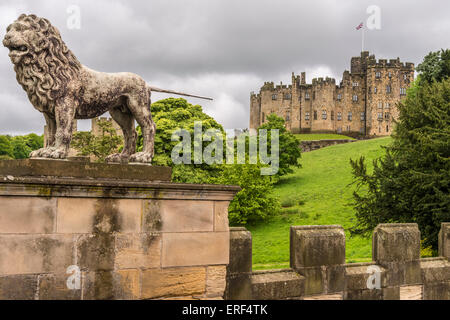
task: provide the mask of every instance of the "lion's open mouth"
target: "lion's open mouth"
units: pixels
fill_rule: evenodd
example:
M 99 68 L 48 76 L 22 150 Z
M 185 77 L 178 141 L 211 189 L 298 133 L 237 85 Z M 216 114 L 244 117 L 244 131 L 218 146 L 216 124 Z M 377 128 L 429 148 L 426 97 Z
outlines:
M 27 47 L 25 46 L 10 46 L 8 47 L 10 51 L 25 52 L 27 51 Z

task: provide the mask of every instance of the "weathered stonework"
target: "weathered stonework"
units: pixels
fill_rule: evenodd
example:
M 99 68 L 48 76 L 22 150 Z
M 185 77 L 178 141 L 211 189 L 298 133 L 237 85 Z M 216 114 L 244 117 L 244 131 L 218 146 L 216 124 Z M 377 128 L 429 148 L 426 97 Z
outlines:
M 420 234 L 417 224 L 381 224 L 375 229 L 373 237 L 373 262 L 345 264 L 345 234 L 341 226 L 305 226 L 291 227 L 291 269 L 277 270 L 251 271 L 251 234 L 243 228 L 233 228 L 231 233 L 230 248 L 230 264 L 228 268 L 226 298 L 234 300 L 243 299 L 268 299 L 339 300 L 450 300 L 450 264 L 446 257 L 420 259 Z M 440 235 L 445 234 L 448 223 L 443 223 Z M 245 281 L 251 276 L 251 291 Z M 440 242 L 441 252 L 444 244 Z
M 351 58 L 351 71 L 345 71 L 341 82 L 338 86 L 335 79 L 327 78 L 313 79 L 312 84 L 307 84 L 305 72 L 298 76 L 292 74 L 292 84 L 275 86 L 273 82 L 265 82 L 258 94 L 251 93 L 250 100 L 250 129 L 256 129 L 267 120 L 267 116 L 274 113 L 285 119 L 287 129 L 295 133 L 302 132 L 333 132 L 349 134 L 370 135 L 390 135 L 392 131 L 393 119 L 398 119 L 398 110 L 396 105 L 405 95 L 405 91 L 410 85 L 414 79 L 414 63 L 401 63 L 399 58 L 389 60 L 381 59 L 377 61 L 374 56 L 365 51 L 360 56 Z
M 170 169 L 154 167 L 149 180 L 120 178 L 123 172 L 118 171 L 119 178 L 111 178 L 109 165 L 96 167 L 88 163 L 78 167 L 80 171 L 72 178 L 70 169 L 61 177 L 56 169 L 51 176 L 44 176 L 40 173 L 51 171 L 51 167 L 60 168 L 77 164 L 69 161 L 57 160 L 29 160 L 0 162 L 0 299 L 98 300 L 109 299 L 170 299 L 174 298 L 209 299 L 222 299 L 226 286 L 226 267 L 229 263 L 229 251 L 228 206 L 234 195 L 241 188 L 232 186 L 175 184 L 161 179 L 171 175 Z M 67 284 L 70 274 L 66 272 L 73 265 L 80 270 L 80 287 L 69 288 Z M 144 166 L 143 173 L 149 168 Z

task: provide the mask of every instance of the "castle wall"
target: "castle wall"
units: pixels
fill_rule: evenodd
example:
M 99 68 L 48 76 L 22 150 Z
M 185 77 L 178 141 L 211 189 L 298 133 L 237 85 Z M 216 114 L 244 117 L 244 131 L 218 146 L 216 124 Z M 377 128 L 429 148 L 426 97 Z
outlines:
M 414 65 L 410 63 L 402 64 L 399 59 L 383 60 L 376 61 L 375 56 L 363 51 L 360 56 L 351 58 L 351 71 L 344 71 L 341 83 L 337 86 L 334 79 L 313 79 L 312 84 L 306 84 L 306 76 L 304 72 L 299 76 L 292 74 L 292 85 L 275 85 L 271 82 L 266 82 L 258 94 L 251 94 L 250 123 L 250 128 L 256 129 L 265 122 L 269 114 L 274 113 L 285 119 L 287 129 L 293 132 L 322 132 L 355 133 L 371 135 L 390 135 L 392 131 L 393 119 L 398 118 L 398 110 L 396 105 L 405 95 L 406 90 L 414 80 Z M 389 84 L 390 92 L 386 92 L 386 88 Z M 379 111 L 380 101 L 383 109 Z M 381 76 L 376 76 L 379 71 Z M 377 93 L 373 92 L 377 87 Z

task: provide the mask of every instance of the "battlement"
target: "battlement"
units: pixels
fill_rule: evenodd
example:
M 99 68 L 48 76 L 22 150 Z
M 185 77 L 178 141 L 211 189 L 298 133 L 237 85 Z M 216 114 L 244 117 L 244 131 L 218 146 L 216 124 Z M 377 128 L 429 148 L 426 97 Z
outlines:
M 351 62 L 351 73 L 363 73 L 365 68 L 375 67 L 376 68 L 401 68 L 405 70 L 414 70 L 414 64 L 409 62 L 405 63 L 401 62 L 399 57 L 395 59 L 382 59 L 376 60 L 375 55 L 369 55 L 369 52 L 365 51 L 358 57 L 352 57 Z
M 336 80 L 333 78 L 327 77 L 324 79 L 321 77 L 317 78 L 312 79 L 312 85 L 334 85 L 336 84 Z
M 345 254 L 345 231 L 340 225 L 324 226 L 292 226 L 290 232 L 290 269 L 252 272 L 251 233 L 244 228 L 232 228 L 230 234 L 230 263 L 228 269 L 226 299 L 328 299 L 351 300 L 374 300 L 437 299 L 450 300 L 450 223 L 443 223 L 439 237 L 440 257 L 420 259 L 420 232 L 417 224 L 406 223 L 404 224 L 379 224 L 374 231 L 373 236 L 372 263 L 346 263 Z

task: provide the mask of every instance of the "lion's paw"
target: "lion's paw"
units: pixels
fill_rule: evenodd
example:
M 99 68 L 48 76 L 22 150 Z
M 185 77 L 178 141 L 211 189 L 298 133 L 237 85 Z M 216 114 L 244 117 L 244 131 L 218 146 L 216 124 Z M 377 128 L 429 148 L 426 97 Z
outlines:
M 128 162 L 129 157 L 130 156 L 119 153 L 116 153 L 118 154 L 113 154 L 106 157 L 105 160 L 108 163 L 121 163 Z
M 149 153 L 144 152 L 141 152 L 134 154 L 131 156 L 130 157 L 130 162 L 141 163 L 146 163 L 151 164 L 152 160 L 152 155 Z
M 30 158 L 40 158 L 59 159 L 65 159 L 67 155 L 67 151 L 64 149 L 52 147 L 48 147 L 50 148 L 45 148 L 39 149 L 30 153 Z

